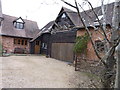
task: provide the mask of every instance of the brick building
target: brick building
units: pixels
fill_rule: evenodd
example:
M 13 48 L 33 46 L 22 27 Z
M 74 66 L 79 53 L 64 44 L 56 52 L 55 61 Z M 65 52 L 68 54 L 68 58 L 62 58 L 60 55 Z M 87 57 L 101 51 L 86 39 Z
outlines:
M 31 49 L 31 53 L 35 53 L 35 48 L 36 44 L 38 45 L 40 49 L 39 49 L 38 53 L 42 54 L 43 50 L 47 52 L 43 53 L 53 58 L 66 61 L 70 61 L 73 62 L 75 58 L 75 54 L 73 51 L 74 46 L 76 38 L 77 37 L 82 35 L 86 32 L 84 27 L 79 17 L 77 12 L 71 10 L 64 7 L 63 6 L 58 15 L 54 21 L 53 20 L 51 25 L 49 22 L 47 25 L 43 27 L 36 37 L 35 37 L 31 40 L 31 44 L 32 48 Z M 86 26 L 90 28 L 90 32 L 92 33 L 94 43 L 96 43 L 96 46 L 99 51 L 100 51 L 101 55 L 104 54 L 104 37 L 99 33 L 102 33 L 100 29 L 100 26 L 98 22 L 97 18 L 91 9 L 89 10 L 88 10 L 81 12 L 81 15 L 85 22 Z M 108 38 L 111 34 L 109 30 L 111 29 L 113 12 L 112 12 L 114 7 L 114 3 L 110 3 L 110 4 L 105 5 L 105 9 L 107 6 L 108 8 L 106 11 L 106 23 L 107 29 L 106 31 L 107 33 Z M 87 47 L 87 54 L 86 58 L 90 60 L 98 60 L 97 56 L 96 56 L 93 48 L 90 41 L 89 40 Z M 102 12 L 101 7 L 95 7 L 94 10 L 98 17 L 101 23 L 103 22 L 103 16 Z M 35 43 L 39 41 L 40 42 L 39 46 L 37 43 Z
M 0 40 L 1 38 L 0 43 L 2 44 L 3 50 L 4 51 L 7 53 L 29 53 L 30 50 L 28 49 L 30 49 L 29 42 L 36 34 L 39 31 L 37 23 L 33 21 L 24 19 L 23 20 L 20 16 L 19 18 L 12 16 L 6 15 L 2 13 L 1 2 L 1 0 L 0 1 L 0 21 L 1 19 L 0 28 Z

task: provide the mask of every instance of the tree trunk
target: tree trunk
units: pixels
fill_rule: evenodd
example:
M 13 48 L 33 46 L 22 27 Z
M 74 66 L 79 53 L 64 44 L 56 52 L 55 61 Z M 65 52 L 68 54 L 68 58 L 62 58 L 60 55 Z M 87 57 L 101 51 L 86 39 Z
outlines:
M 84 21 L 81 16 L 80 11 L 79 13 L 78 2 L 77 4 L 76 0 L 75 1 L 75 6 L 72 5 L 67 2 L 66 2 L 63 0 L 62 0 L 63 2 L 76 9 L 77 9 L 78 15 L 80 19 L 81 20 L 83 25 L 85 28 L 91 39 L 90 39 L 95 52 L 98 57 L 102 62 L 103 60 L 103 63 L 105 67 L 105 69 L 103 73 L 103 79 L 102 77 L 103 84 L 103 88 L 105 88 L 105 90 L 108 88 L 108 90 L 109 90 L 110 87 L 111 89 L 111 83 L 114 83 L 115 77 L 113 79 L 113 76 L 115 76 L 115 67 L 114 69 L 116 59 L 115 58 L 115 49 L 119 43 L 120 41 L 119 37 L 120 35 L 119 30 L 120 32 L 119 28 L 120 22 L 120 0 L 115 0 L 115 3 L 113 13 L 112 24 L 111 37 L 109 41 L 107 35 L 105 32 L 104 28 L 100 22 L 100 21 L 91 4 L 89 1 L 90 0 L 86 0 L 89 4 L 91 7 L 93 11 L 93 12 L 97 18 L 100 24 L 100 26 L 106 40 L 110 47 L 109 47 L 107 52 L 106 53 L 103 58 L 100 57 L 98 52 L 97 51 L 95 45 L 94 47 L 94 42 L 92 40 L 91 34 Z M 119 57 L 118 60 L 119 62 Z M 120 56 L 119 54 L 118 56 Z M 119 63 L 118 61 L 117 63 Z M 104 7 L 103 8 L 104 10 Z
M 113 12 L 112 27 L 112 33 L 110 43 L 111 41 L 110 46 L 110 48 L 113 47 L 113 50 L 109 53 L 112 53 L 106 58 L 106 62 L 107 66 L 106 65 L 105 70 L 103 76 L 103 86 L 106 88 L 110 88 L 112 84 L 110 83 L 116 83 L 114 82 L 113 82 L 115 77 L 114 78 L 115 74 L 114 72 L 115 72 L 114 68 L 116 59 L 115 61 L 115 54 L 114 56 L 115 52 L 115 46 L 114 48 L 115 43 L 117 43 L 116 39 L 117 40 L 119 36 L 119 32 L 118 34 L 119 30 L 119 25 L 120 19 L 119 21 L 120 17 L 119 18 L 120 13 L 119 10 L 120 12 L 120 5 L 119 7 L 120 3 L 120 0 L 115 0 L 114 8 Z
M 113 34 L 111 40 L 112 41 L 116 39 L 118 37 L 120 37 L 120 33 L 119 28 L 120 30 L 119 26 L 120 28 L 119 24 L 120 26 L 120 0 L 115 0 L 114 12 L 113 17 L 113 27 L 112 25 L 113 29 Z M 117 48 L 117 59 L 116 63 L 117 67 L 116 72 L 115 87 L 116 88 L 120 88 L 120 78 L 119 80 L 120 76 L 120 71 L 119 66 L 120 68 L 119 64 L 120 66 L 120 42 Z
M 119 44 L 116 51 L 117 51 L 117 67 L 116 74 L 115 87 L 116 88 L 120 89 L 120 65 L 119 67 L 120 63 L 120 42 Z
M 119 35 L 118 31 L 119 32 L 120 16 L 120 0 L 115 0 L 114 8 L 112 22 L 112 31 L 111 42 L 115 42 L 113 41 L 116 40 Z

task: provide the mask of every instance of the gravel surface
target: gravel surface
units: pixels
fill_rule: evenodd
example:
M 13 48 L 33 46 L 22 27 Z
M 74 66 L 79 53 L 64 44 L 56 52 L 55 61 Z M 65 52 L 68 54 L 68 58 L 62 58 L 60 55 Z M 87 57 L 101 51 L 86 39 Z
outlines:
M 0 67 L 2 62 L 2 69 L 0 69 L 0 75 L 2 71 L 2 77 L 2 84 L 1 82 L 0 85 L 3 88 L 80 88 L 87 88 L 89 85 L 89 78 L 84 74 L 82 72 L 74 71 L 74 67 L 67 64 L 69 63 L 65 62 L 49 58 L 43 57 L 45 56 L 11 56 L 7 57 L 0 57 L 0 65 Z

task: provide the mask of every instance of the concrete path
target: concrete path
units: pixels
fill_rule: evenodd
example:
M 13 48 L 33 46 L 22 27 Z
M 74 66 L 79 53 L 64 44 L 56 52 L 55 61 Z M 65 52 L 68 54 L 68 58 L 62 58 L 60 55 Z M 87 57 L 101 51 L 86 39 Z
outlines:
M 2 71 L 2 87 L 5 88 L 73 88 L 84 87 L 84 88 L 88 87 L 89 83 L 89 78 L 84 74 L 83 73 L 74 71 L 74 67 L 67 64 L 69 63 L 65 62 L 49 58 L 47 58 L 43 56 L 11 56 L 9 57 L 2 57 L 2 59 L 0 59 L 0 63 L 2 63 L 2 70 L 0 70 L 1 73 Z M 1 86 L 1 82 L 0 84 Z

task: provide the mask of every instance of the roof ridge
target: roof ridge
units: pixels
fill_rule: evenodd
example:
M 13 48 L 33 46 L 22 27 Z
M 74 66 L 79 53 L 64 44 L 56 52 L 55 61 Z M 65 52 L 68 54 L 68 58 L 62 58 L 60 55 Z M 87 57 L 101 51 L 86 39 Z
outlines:
M 20 17 L 11 16 L 6 14 L 3 14 L 3 18 L 4 18 L 2 26 L 2 31 L 1 32 L 7 36 L 13 36 L 18 37 L 16 36 L 22 37 L 26 37 L 33 38 L 34 34 L 38 31 L 39 31 L 39 26 L 38 28 L 37 22 L 31 20 L 27 20 L 23 19 L 25 22 L 26 23 L 24 29 L 22 30 L 18 30 L 18 29 L 14 27 L 13 22 L 15 20 Z
M 80 13 L 83 13 L 85 11 L 85 12 L 90 11 L 93 9 L 89 9 L 87 10 L 81 11 Z M 111 5 L 115 3 L 116 2 L 113 2 L 111 3 L 103 5 L 106 7 L 107 5 Z M 96 6 L 98 7 L 93 7 L 94 10 L 98 8 L 101 8 L 101 6 Z
M 36 21 L 25 19 L 20 16 L 19 17 L 6 14 L 3 14 L 3 16 L 4 18 L 4 15 L 7 16 L 11 17 L 16 19 L 21 17 L 23 20 L 32 22 L 36 22 Z
M 66 11 L 67 11 L 76 12 L 72 10 L 65 7 L 61 7 Z

